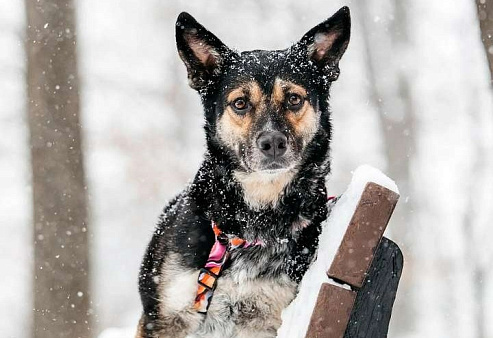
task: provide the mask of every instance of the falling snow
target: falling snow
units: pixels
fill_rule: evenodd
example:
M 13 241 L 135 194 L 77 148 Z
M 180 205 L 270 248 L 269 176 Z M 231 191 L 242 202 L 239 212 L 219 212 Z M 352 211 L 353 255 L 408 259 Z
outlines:
M 372 0 L 365 2 L 369 8 L 366 31 L 362 26 L 362 1 L 258 2 L 232 3 L 228 1 L 203 2 L 196 0 L 185 2 L 88 0 L 78 2 L 78 44 L 81 78 L 81 103 L 91 221 L 87 228 L 92 237 L 92 309 L 102 338 L 133 337 L 141 309 L 137 288 L 137 275 L 142 256 L 162 206 L 193 177 L 200 163 L 204 148 L 200 99 L 187 87 L 185 68 L 180 64 L 174 44 L 174 20 L 181 10 L 189 11 L 226 42 L 241 50 L 285 48 L 316 23 L 320 22 L 344 4 L 349 4 L 353 13 L 352 41 L 341 65 L 341 77 L 333 87 L 331 103 L 334 123 L 333 152 L 333 173 L 328 183 L 329 194 L 336 195 L 346 190 L 353 169 L 362 163 L 369 163 L 387 173 L 400 163 L 388 163 L 383 130 L 392 131 L 391 126 L 380 126 L 379 104 L 403 109 L 385 110 L 385 116 L 395 122 L 400 122 L 407 112 L 402 102 L 403 89 L 395 79 L 406 79 L 415 116 L 413 128 L 403 128 L 402 138 L 416 138 L 414 150 L 399 155 L 410 160 L 407 186 L 399 184 L 400 172 L 393 176 L 404 195 L 397 208 L 413 208 L 405 222 L 396 218 L 388 233 L 402 248 L 407 262 L 391 322 L 391 337 L 476 338 L 478 320 L 471 267 L 490 267 L 493 254 L 491 244 L 492 190 L 483 188 L 493 186 L 491 153 L 493 155 L 492 108 L 487 66 L 480 39 L 474 1 L 416 0 L 406 2 L 408 46 L 401 45 L 390 37 L 400 22 L 394 18 L 393 2 Z M 20 1 L 0 0 L 0 70 L 0 126 L 3 136 L 0 142 L 0 245 L 2 252 L 0 259 L 0 330 L 5 337 L 28 338 L 30 323 L 32 270 L 44 268 L 32 266 L 31 193 L 25 92 L 24 9 Z M 484 292 L 484 318 L 493 318 L 493 277 L 490 273 L 480 282 Z M 370 36 L 377 87 L 388 95 L 375 96 L 364 45 L 364 33 Z M 72 77 L 52 88 L 38 88 L 55 92 L 72 89 Z M 471 234 L 476 252 L 472 255 L 464 234 Z M 486 321 L 486 337 L 493 337 L 493 321 Z M 63 258 L 67 248 L 61 242 L 57 256 Z M 87 296 L 80 290 L 72 299 L 75 307 L 77 299 Z M 471 218 L 472 227 L 466 233 L 464 220 Z M 478 145 L 488 155 L 478 159 Z M 475 170 L 477 163 L 488 166 L 489 170 Z M 42 32 L 54 29 L 45 22 Z M 35 239 L 42 242 L 46 239 L 40 234 Z M 62 230 L 62 236 L 74 236 Z M 477 196 L 471 204 L 469 196 Z M 75 32 L 61 31 L 69 36 Z

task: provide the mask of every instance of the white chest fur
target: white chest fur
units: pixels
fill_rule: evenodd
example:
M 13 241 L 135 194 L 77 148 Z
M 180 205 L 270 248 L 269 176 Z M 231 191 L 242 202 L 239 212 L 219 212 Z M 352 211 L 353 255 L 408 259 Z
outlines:
M 205 316 L 194 311 L 192 307 L 196 293 L 198 270 L 183 270 L 178 263 L 178 256 L 173 254 L 166 259 L 160 280 L 161 316 L 166 317 L 176 317 L 186 322 L 189 329 L 189 337 L 203 338 L 252 337 L 258 338 L 265 337 L 275 337 L 278 328 L 281 324 L 281 312 L 294 298 L 297 286 L 285 276 L 276 279 L 266 278 L 256 278 L 250 279 L 238 278 L 237 273 L 246 273 L 237 267 L 229 273 L 225 271 L 224 275 L 219 278 L 217 286 L 207 314 Z
M 286 280 L 259 279 L 247 280 L 240 284 L 234 281 L 233 276 L 224 276 L 216 290 L 205 321 L 198 333 L 198 337 L 275 337 L 278 328 L 281 324 L 281 312 L 291 302 L 295 295 L 296 286 L 286 278 Z

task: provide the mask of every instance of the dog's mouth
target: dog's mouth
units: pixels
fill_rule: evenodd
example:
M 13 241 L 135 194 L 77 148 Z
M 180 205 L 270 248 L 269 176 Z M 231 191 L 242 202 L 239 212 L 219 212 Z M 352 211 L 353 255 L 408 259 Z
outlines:
M 296 168 L 297 164 L 286 161 L 284 162 L 277 161 L 275 162 L 268 163 L 257 168 L 252 172 L 255 172 L 270 175 L 275 175 L 273 176 L 280 174 L 290 171 L 294 170 Z
M 255 172 L 269 174 L 275 174 L 290 170 L 296 167 L 299 163 L 298 159 L 291 155 L 279 158 L 273 159 L 267 158 L 260 156 L 244 157 L 241 161 L 244 171 L 252 173 Z
M 298 160 L 292 156 L 285 156 L 278 158 L 274 159 L 265 157 L 260 159 L 252 166 L 250 168 L 251 171 L 266 173 L 277 173 L 289 170 L 294 168 L 298 164 Z
M 266 169 L 258 171 L 258 173 L 260 173 L 271 176 L 275 176 L 283 174 L 289 172 L 294 168 L 292 167 L 287 167 L 289 168 L 271 169 Z
M 274 160 L 276 161 L 268 160 L 264 160 L 256 163 L 256 165 L 249 165 L 243 160 L 244 168 L 245 172 L 254 173 L 254 172 L 268 174 L 277 174 L 288 171 L 292 170 L 299 164 L 295 161 L 288 161 L 286 158 L 281 160 Z
M 262 163 L 259 169 L 261 169 L 258 171 L 277 171 L 281 170 L 286 169 L 289 167 L 289 164 L 284 161 L 265 161 L 269 163 Z

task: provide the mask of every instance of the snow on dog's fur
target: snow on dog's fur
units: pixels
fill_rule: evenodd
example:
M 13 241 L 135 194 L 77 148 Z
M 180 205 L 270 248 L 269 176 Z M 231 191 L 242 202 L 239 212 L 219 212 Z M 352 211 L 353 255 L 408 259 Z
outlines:
M 274 337 L 281 322 L 281 312 L 295 296 L 299 282 L 316 255 L 321 222 L 327 217 L 325 180 L 330 170 L 329 153 L 331 126 L 328 100 L 330 85 L 339 75 L 338 64 L 349 42 L 350 21 L 348 8 L 344 7 L 331 17 L 306 33 L 299 42 L 285 50 L 238 52 L 231 50 L 187 13 L 180 14 L 176 26 L 176 36 L 179 55 L 187 67 L 190 86 L 199 92 L 204 108 L 207 149 L 204 160 L 193 182 L 165 208 L 144 257 L 139 280 L 139 289 L 143 306 L 137 337 Z M 232 251 L 231 258 L 219 279 L 207 314 L 197 313 L 193 307 L 199 269 L 204 267 L 215 239 L 211 226 L 213 220 L 225 234 L 263 243 Z

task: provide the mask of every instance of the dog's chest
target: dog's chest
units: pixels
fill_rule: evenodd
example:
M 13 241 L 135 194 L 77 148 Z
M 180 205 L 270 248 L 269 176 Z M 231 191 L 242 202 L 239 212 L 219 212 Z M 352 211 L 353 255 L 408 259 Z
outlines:
M 297 284 L 290 280 L 287 275 L 281 274 L 274 277 L 259 277 L 255 264 L 246 264 L 242 259 L 232 262 L 219 278 L 208 311 L 205 316 L 196 312 L 192 308 L 197 289 L 198 270 L 180 271 L 180 267 L 174 264 L 168 264 L 166 270 L 172 269 L 174 271 L 164 271 L 161 297 L 163 314 L 172 312 L 183 313 L 191 320 L 200 322 L 192 337 L 200 338 L 227 337 L 275 337 L 277 330 L 281 323 L 281 312 L 294 298 Z
M 296 285 L 286 276 L 264 278 L 260 277 L 250 278 L 249 272 L 234 265 L 220 278 L 205 319 L 195 337 L 275 337 L 278 328 L 281 324 L 281 312 L 291 302 L 295 295 Z
M 265 278 L 246 279 L 239 283 L 235 275 L 227 275 L 219 282 L 205 320 L 198 333 L 198 337 L 275 337 L 278 328 L 281 324 L 281 314 L 283 309 L 289 305 L 295 295 L 296 285 L 286 277 L 281 277 L 277 279 Z

